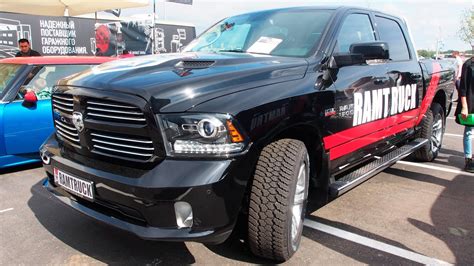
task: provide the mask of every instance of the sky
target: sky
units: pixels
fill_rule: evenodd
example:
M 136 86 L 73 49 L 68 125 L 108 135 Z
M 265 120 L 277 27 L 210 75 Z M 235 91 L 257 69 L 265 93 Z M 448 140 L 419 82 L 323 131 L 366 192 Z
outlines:
M 473 7 L 473 0 L 401 0 L 340 0 L 336 1 L 322 0 L 243 0 L 236 1 L 228 0 L 193 0 L 193 5 L 186 5 L 156 0 L 157 15 L 159 20 L 182 22 L 194 25 L 198 35 L 216 22 L 226 17 L 253 11 L 283 7 L 328 5 L 335 6 L 343 5 L 367 7 L 403 17 L 406 19 L 411 29 L 416 48 L 423 49 L 435 50 L 437 39 L 441 44 L 441 50 L 458 50 L 462 51 L 471 49 L 470 45 L 460 40 L 457 33 L 460 27 L 460 18 L 463 11 Z M 152 13 L 152 5 L 146 8 L 138 8 L 123 10 L 122 14 L 126 16 L 137 16 L 141 14 Z

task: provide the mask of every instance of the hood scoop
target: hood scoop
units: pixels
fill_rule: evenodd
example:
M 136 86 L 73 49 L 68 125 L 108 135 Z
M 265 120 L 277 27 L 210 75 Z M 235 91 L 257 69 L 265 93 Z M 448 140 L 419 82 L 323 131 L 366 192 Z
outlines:
M 182 69 L 202 69 L 207 68 L 211 66 L 215 63 L 215 61 L 205 60 L 185 60 L 178 62 L 175 66 L 175 68 Z

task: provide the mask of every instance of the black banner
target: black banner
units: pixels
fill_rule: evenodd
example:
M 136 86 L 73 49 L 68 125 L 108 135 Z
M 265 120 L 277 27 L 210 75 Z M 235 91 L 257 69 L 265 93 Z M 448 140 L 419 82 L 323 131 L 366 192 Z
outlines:
M 19 50 L 17 41 L 23 37 L 30 41 L 32 49 L 43 55 L 92 55 L 97 54 L 111 56 L 120 54 L 126 49 L 137 55 L 153 53 L 153 46 L 156 53 L 162 53 L 177 52 L 196 37 L 194 27 L 177 25 L 159 24 L 153 29 L 151 21 L 133 21 L 129 22 L 109 21 L 81 18 L 45 16 L 40 16 L 0 12 L 0 58 L 13 57 Z
M 0 12 L 0 58 L 13 56 L 19 51 L 17 41 L 22 38 L 29 39 L 32 49 L 37 51 L 43 55 L 92 55 L 95 49 L 94 28 L 95 20 L 91 19 L 86 19 L 66 17 L 40 16 L 8 13 Z
M 153 48 L 156 54 L 161 53 L 169 53 L 180 52 L 182 48 L 195 38 L 195 28 L 190 26 L 161 24 L 157 23 L 155 28 L 151 27 L 152 23 L 149 21 L 143 20 L 141 21 L 120 22 L 101 24 L 96 29 L 96 36 L 98 52 L 104 55 L 109 56 L 117 54 L 121 54 L 123 50 L 127 50 L 135 55 L 152 54 Z M 152 38 L 154 33 L 155 38 Z M 153 45 L 153 39 L 155 40 Z

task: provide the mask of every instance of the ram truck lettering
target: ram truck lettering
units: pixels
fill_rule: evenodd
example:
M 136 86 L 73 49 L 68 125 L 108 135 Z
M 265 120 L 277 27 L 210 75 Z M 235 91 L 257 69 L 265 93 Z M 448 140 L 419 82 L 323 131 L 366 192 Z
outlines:
M 401 87 L 397 87 L 378 89 L 361 93 L 360 92 L 354 93 L 354 115 L 353 126 L 355 126 L 382 118 L 386 118 L 390 115 L 394 115 L 408 111 L 408 110 L 415 109 L 417 104 L 416 95 L 417 88 L 416 84 L 411 84 Z M 391 110 L 389 113 L 389 106 L 391 106 Z

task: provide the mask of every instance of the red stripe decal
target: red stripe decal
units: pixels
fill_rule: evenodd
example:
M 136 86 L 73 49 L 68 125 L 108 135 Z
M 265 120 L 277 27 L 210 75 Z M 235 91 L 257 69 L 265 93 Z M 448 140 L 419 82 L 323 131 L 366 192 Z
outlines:
M 405 121 L 416 118 L 419 112 L 419 109 L 414 109 L 407 112 L 392 116 L 382 119 L 354 127 L 348 129 L 331 135 L 323 138 L 325 149 L 327 150 L 343 144 L 358 138 L 374 133 L 374 132 L 384 130 L 393 126 L 404 122 Z
M 433 72 L 430 83 L 426 91 L 426 94 L 421 104 L 420 112 L 416 125 L 420 123 L 431 104 L 436 92 L 440 78 L 440 75 L 441 67 L 439 63 L 434 62 L 432 66 L 433 66 L 432 72 Z
M 441 68 L 440 64 L 435 62 L 433 65 L 431 81 L 426 91 L 426 95 L 423 99 L 420 107 L 407 112 L 354 127 L 331 135 L 323 138 L 325 149 L 330 151 L 330 160 L 333 160 L 348 154 L 366 146 L 374 143 L 413 127 L 421 122 L 424 115 L 430 106 L 434 97 L 440 78 L 440 74 Z
M 414 118 L 394 126 L 388 129 L 376 132 L 358 139 L 353 140 L 342 145 L 336 147 L 330 150 L 330 160 L 333 160 L 350 153 L 355 151 L 361 148 L 384 139 L 389 136 L 394 135 L 407 129 L 414 127 L 417 118 Z

